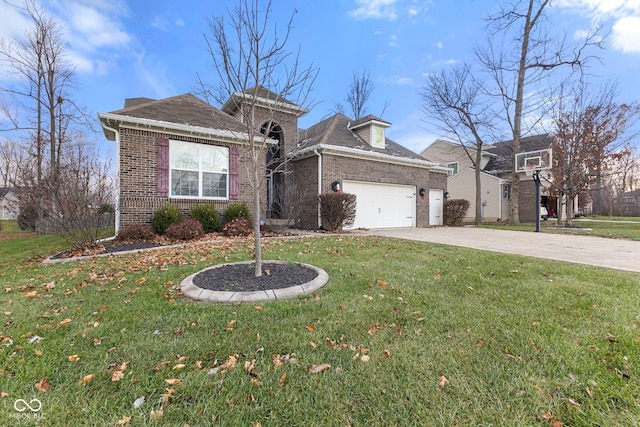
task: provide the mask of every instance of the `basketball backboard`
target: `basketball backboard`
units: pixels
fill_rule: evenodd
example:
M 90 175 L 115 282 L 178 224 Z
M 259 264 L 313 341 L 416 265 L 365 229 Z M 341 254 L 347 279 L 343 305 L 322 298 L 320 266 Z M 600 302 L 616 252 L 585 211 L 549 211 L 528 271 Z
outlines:
M 552 149 L 541 149 L 543 150 L 538 150 L 519 153 L 516 153 L 515 158 L 515 168 L 516 172 L 525 172 L 529 169 L 533 168 L 535 170 L 548 170 L 552 168 Z

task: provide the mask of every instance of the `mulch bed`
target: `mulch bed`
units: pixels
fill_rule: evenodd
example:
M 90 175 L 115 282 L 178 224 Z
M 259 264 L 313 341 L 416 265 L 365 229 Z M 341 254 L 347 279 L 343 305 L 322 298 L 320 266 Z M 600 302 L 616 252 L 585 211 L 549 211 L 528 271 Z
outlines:
M 316 278 L 318 274 L 315 270 L 296 264 L 271 263 L 264 261 L 262 267 L 262 276 L 256 277 L 254 273 L 255 264 L 231 264 L 205 270 L 197 274 L 193 279 L 193 284 L 203 289 L 230 292 L 247 292 L 274 289 L 280 289 L 304 284 Z
M 211 241 L 212 240 L 220 240 L 221 238 L 238 239 L 238 237 L 226 237 L 221 233 L 210 233 L 199 238 L 190 240 L 172 240 L 160 235 L 154 241 L 126 241 L 112 240 L 92 247 L 80 249 L 73 249 L 58 253 L 50 257 L 52 259 L 61 259 L 90 256 L 105 254 L 113 254 L 121 252 L 154 248 L 178 244 L 184 244 Z M 293 233 L 264 232 L 261 237 L 272 237 L 295 236 Z

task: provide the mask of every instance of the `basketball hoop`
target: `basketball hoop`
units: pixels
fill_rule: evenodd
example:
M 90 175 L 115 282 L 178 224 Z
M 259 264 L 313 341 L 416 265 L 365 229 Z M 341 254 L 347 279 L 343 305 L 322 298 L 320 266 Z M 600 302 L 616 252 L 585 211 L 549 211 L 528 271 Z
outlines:
M 535 171 L 535 165 L 533 164 L 524 164 L 523 167 L 524 171 L 527 176 L 533 176 L 533 175 Z

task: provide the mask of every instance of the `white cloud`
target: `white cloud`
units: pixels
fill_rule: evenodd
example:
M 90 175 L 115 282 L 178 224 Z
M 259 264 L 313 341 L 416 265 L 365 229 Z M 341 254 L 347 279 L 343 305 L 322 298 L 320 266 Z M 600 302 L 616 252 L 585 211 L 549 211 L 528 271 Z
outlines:
M 613 22 L 611 38 L 613 48 L 624 53 L 640 53 L 640 0 L 558 0 L 557 6 L 588 16 L 593 23 L 603 23 L 609 21 Z
M 349 12 L 349 15 L 356 19 L 364 20 L 367 19 L 384 19 L 393 20 L 397 18 L 397 15 L 395 7 L 396 0 L 356 0 L 358 8 Z
M 165 98 L 176 94 L 176 90 L 166 77 L 166 65 L 153 56 L 147 56 L 145 51 L 143 51 L 137 55 L 136 64 L 136 71 L 142 80 L 146 82 L 154 91 L 158 98 Z
M 72 33 L 75 40 L 79 40 L 85 49 L 92 50 L 96 48 L 109 47 L 117 47 L 126 46 L 131 40 L 131 36 L 122 29 L 119 22 L 111 16 L 98 9 L 76 3 L 70 3 L 67 12 L 69 29 Z
M 170 26 L 170 23 L 165 19 L 159 16 L 156 16 L 151 20 L 150 25 L 151 27 L 157 29 L 161 31 L 165 31 L 169 30 Z
M 640 53 L 640 17 L 632 16 L 620 19 L 613 25 L 612 43 L 614 48 L 620 50 L 624 53 Z

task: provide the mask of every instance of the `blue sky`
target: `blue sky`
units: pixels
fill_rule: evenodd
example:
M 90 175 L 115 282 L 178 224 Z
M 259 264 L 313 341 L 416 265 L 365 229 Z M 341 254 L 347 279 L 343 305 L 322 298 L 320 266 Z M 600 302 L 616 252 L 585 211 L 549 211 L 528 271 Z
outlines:
M 354 71 L 367 70 L 376 86 L 366 111 L 392 123 L 386 136 L 418 153 L 440 135 L 425 122 L 419 95 L 427 75 L 461 62 L 474 60 L 471 51 L 476 42 L 482 42 L 486 30 L 482 17 L 495 10 L 497 1 L 473 0 L 274 0 L 272 16 L 283 29 L 293 10 L 297 10 L 288 47 L 294 52 L 300 47 L 302 63 L 312 64 L 320 70 L 311 95 L 317 103 L 311 112 L 300 120 L 299 127 L 307 127 L 332 114 L 335 101 L 343 102 Z M 235 7 L 237 0 L 40 0 L 40 4 L 64 25 L 71 60 L 76 68 L 76 89 L 73 98 L 96 116 L 96 112 L 107 112 L 122 108 L 124 99 L 130 97 L 162 98 L 195 91 L 198 73 L 205 81 L 216 83 L 203 35 L 208 32 L 207 17 L 227 15 L 226 7 Z M 640 0 L 555 0 L 549 16 L 555 28 L 563 28 L 570 40 L 595 21 L 611 28 L 608 51 L 595 52 L 604 64 L 593 63 L 592 73 L 619 81 L 620 101 L 640 101 Z M 27 21 L 15 10 L 0 0 L 0 36 L 7 40 L 20 36 Z M 99 133 L 94 136 L 102 152 L 109 154 L 113 145 Z M 0 80 L 7 77 L 6 71 L 0 70 Z

